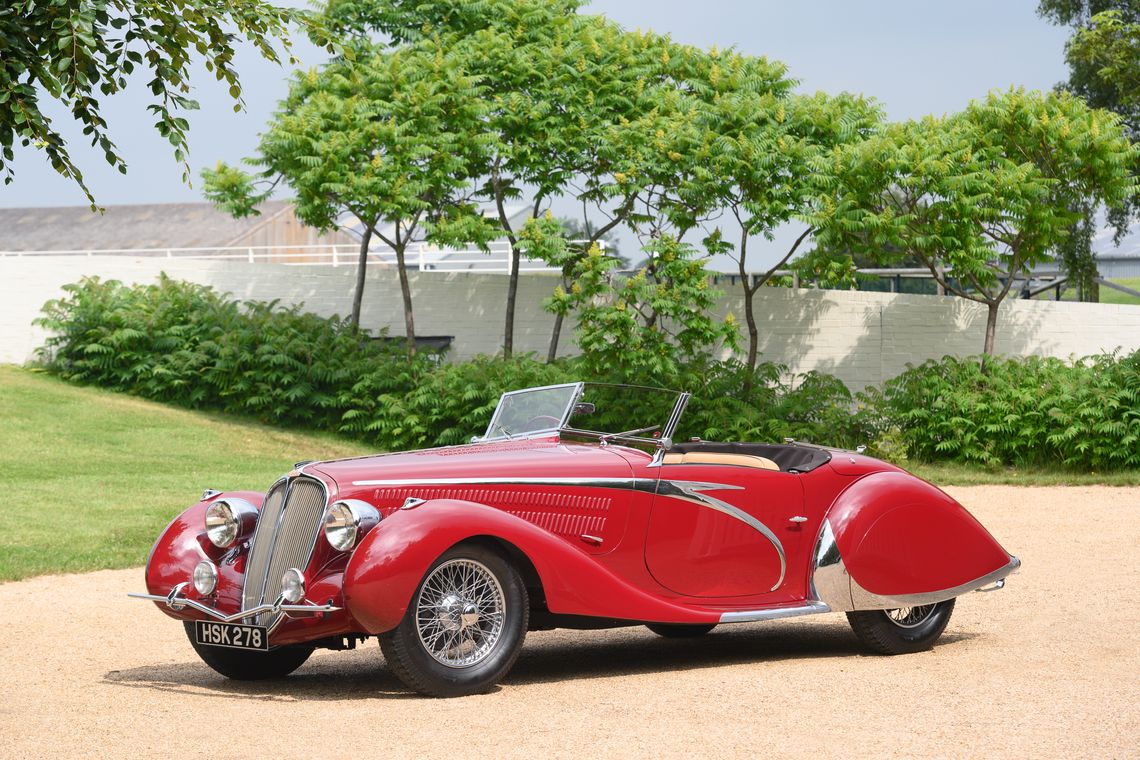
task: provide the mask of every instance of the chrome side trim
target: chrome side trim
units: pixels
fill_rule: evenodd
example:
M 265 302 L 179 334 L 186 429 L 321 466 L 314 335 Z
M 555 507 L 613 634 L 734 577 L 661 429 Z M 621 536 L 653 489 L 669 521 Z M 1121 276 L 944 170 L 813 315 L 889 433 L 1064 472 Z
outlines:
M 730 504 L 701 492 L 717 490 L 743 490 L 743 486 L 692 481 L 656 480 L 645 478 L 562 478 L 521 477 L 517 478 L 456 478 L 372 480 L 353 481 L 352 486 L 406 487 L 411 486 L 455 485 L 526 485 L 569 486 L 639 491 L 669 498 L 674 498 L 712 509 L 745 523 L 763 535 L 772 545 L 778 555 L 780 563 L 779 578 L 771 590 L 778 588 L 785 580 L 787 565 L 785 550 L 776 534 L 757 518 Z
M 812 597 L 837 611 L 850 611 L 856 608 L 852 605 L 850 579 L 834 537 L 833 530 L 829 520 L 825 519 L 813 554 L 813 572 L 810 580 Z
M 1011 556 L 1009 562 L 1004 566 L 986 575 L 955 587 L 931 592 L 886 596 L 874 594 L 864 589 L 852 577 L 850 582 L 852 601 L 856 609 L 894 609 L 904 607 L 912 607 L 932 604 L 951 599 L 1000 581 L 1018 569 L 1022 563 L 1017 557 Z
M 722 613 L 719 623 L 732 623 L 764 621 L 813 614 L 826 613 L 832 611 L 827 604 L 817 601 L 809 601 L 802 604 L 788 607 L 763 609 L 746 611 L 737 611 Z

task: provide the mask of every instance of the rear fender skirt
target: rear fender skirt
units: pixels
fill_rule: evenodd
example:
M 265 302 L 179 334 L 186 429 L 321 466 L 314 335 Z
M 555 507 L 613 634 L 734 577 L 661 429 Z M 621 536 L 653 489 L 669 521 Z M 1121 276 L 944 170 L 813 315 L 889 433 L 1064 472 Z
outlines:
M 489 537 L 508 542 L 528 557 L 540 577 L 549 612 L 556 614 L 681 623 L 716 623 L 721 618 L 719 612 L 693 609 L 652 596 L 617 576 L 584 551 L 522 519 L 489 506 L 469 501 L 441 499 L 427 501 L 410 510 L 397 510 L 372 530 L 355 550 L 345 571 L 344 601 L 352 616 L 368 633 L 379 633 L 395 628 L 406 613 L 416 589 L 432 562 L 454 545 L 470 538 Z
M 811 581 L 814 597 L 835 610 L 884 609 L 923 605 L 946 600 L 1005 578 L 1020 566 L 1020 560 L 1007 553 L 976 519 L 951 497 L 924 481 L 902 472 L 885 472 L 864 477 L 843 492 L 829 510 L 816 542 Z

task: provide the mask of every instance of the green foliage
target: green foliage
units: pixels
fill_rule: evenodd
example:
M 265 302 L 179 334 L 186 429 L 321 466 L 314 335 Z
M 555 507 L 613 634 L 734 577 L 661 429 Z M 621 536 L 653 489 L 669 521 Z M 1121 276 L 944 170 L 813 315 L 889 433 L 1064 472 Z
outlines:
M 335 431 L 353 396 L 345 391 L 360 377 L 369 377 L 382 365 L 400 365 L 393 350 L 353 330 L 344 320 L 327 320 L 296 307 L 285 309 L 272 302 L 235 302 L 207 287 L 163 278 L 155 285 L 129 287 L 117 282 L 90 278 L 64 288 L 70 296 L 47 303 L 39 323 L 56 334 L 46 342 L 45 353 L 52 371 L 67 380 L 99 386 L 185 406 L 237 413 L 265 421 Z M 414 379 L 398 372 L 394 378 Z
M 76 181 L 95 209 L 95 200 L 84 182 L 80 168 L 73 162 L 64 138 L 44 111 L 54 101 L 66 109 L 110 164 L 125 174 L 127 167 L 110 135 L 100 99 L 123 90 L 133 72 L 146 70 L 153 99 L 147 109 L 155 119 L 155 130 L 170 142 L 187 181 L 189 169 L 186 159 L 188 122 L 181 114 L 199 107 L 189 96 L 191 62 L 199 55 L 215 78 L 227 86 L 236 111 L 242 108 L 242 85 L 232 61 L 243 40 L 251 44 L 263 58 L 279 63 L 278 42 L 288 51 L 287 29 L 293 22 L 303 22 L 320 39 L 321 29 L 307 12 L 277 6 L 261 0 L 84 0 L 13 0 L 0 8 L 0 171 L 6 184 L 13 181 L 14 142 L 42 150 L 57 173 Z
M 976 360 L 948 357 L 911 368 L 866 398 L 883 420 L 896 423 L 910 453 L 923 460 L 942 460 L 989 465 L 1041 465 L 1051 463 L 1086 470 L 1107 470 L 1140 467 L 1140 351 L 1127 356 L 1103 355 L 1088 357 L 1070 364 L 1054 358 L 999 359 L 990 362 L 983 373 Z
M 573 286 L 568 296 L 578 315 L 577 340 L 582 352 L 582 369 L 592 378 L 648 385 L 669 385 L 672 378 L 679 377 L 684 365 L 706 361 L 721 344 L 734 350 L 739 336 L 732 318 L 719 322 L 710 313 L 721 293 L 709 285 L 709 274 L 694 248 L 667 236 L 653 238 L 643 250 L 648 256 L 648 263 L 632 276 L 614 277 L 616 260 L 602 255 L 596 247 L 575 266 Z
M 808 161 L 809 167 L 828 187 L 815 211 L 807 216 L 825 250 L 859 252 L 890 265 L 897 257 L 910 254 L 922 260 L 950 292 L 991 307 L 984 352 L 992 355 L 997 306 L 1007 296 L 1015 278 L 1048 261 L 1081 216 L 1080 204 L 1120 206 L 1135 192 L 1136 181 L 1129 172 L 1140 156 L 1140 148 L 1129 143 L 1114 114 L 1089 108 L 1080 99 L 1066 93 L 1043 93 L 1013 89 L 973 102 L 961 113 L 892 125 L 871 138 Z
M 694 395 L 677 438 L 770 441 L 786 438 L 848 448 L 867 443 L 872 454 L 892 460 L 948 461 L 987 465 L 1058 466 L 1084 471 L 1140 468 L 1140 353 L 1091 357 L 1071 365 L 1056 359 L 994 360 L 984 374 L 973 359 L 947 359 L 912 368 L 887 384 L 854 397 L 838 378 L 813 371 L 793 377 L 784 366 L 761 362 L 752 370 L 742 362 L 718 360 L 697 342 L 684 352 L 651 338 L 624 352 L 600 337 L 599 353 L 544 364 L 529 356 L 482 358 L 438 365 L 431 357 L 407 355 L 363 335 L 338 318 L 329 320 L 271 303 L 234 302 L 209 288 L 162 278 L 156 285 L 130 287 L 91 278 L 67 287 L 67 297 L 47 303 L 41 324 L 54 332 L 45 351 L 48 369 L 64 379 L 190 407 L 223 411 L 278 424 L 344 433 L 384 449 L 395 450 L 461 443 L 484 431 L 500 394 L 511 389 L 578 381 L 643 384 L 689 391 Z M 663 420 L 662 406 L 620 391 L 615 403 L 599 403 L 599 413 L 581 424 L 608 432 Z M 640 299 L 668 297 L 642 283 L 620 292 L 640 294 L 622 310 L 615 304 L 597 306 L 600 329 L 623 335 L 625 319 Z M 723 326 L 705 324 L 698 333 L 722 335 Z

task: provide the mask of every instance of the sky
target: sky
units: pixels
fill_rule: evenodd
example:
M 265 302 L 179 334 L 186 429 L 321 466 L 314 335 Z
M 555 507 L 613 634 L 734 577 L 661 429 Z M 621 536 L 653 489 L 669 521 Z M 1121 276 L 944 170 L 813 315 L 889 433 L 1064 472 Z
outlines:
M 990 91 L 1015 86 L 1047 90 L 1068 76 L 1062 53 L 1069 30 L 1046 23 L 1035 14 L 1037 0 L 958 0 L 954 2 L 919 0 L 703 0 L 594 0 L 585 12 L 605 14 L 628 28 L 651 29 L 692 45 L 728 47 L 784 62 L 803 92 L 855 92 L 877 98 L 892 121 L 952 112 Z M 106 102 L 104 116 L 129 169 L 125 176 L 105 165 L 101 152 L 89 149 L 62 109 L 52 112 L 100 205 L 202 201 L 199 179 L 185 185 L 168 143 L 153 130 L 143 80 Z M 253 154 L 260 134 L 287 89 L 289 71 L 246 51 L 236 60 L 245 90 L 245 111 L 235 114 L 225 88 L 203 69 L 196 71 L 194 96 L 202 109 L 190 114 L 190 162 L 193 175 L 221 160 L 234 164 Z M 15 183 L 0 187 L 0 207 L 86 205 L 85 197 L 73 183 L 58 176 L 36 150 L 16 148 Z M 786 229 L 772 244 L 762 241 L 757 264 L 774 257 L 795 233 Z M 295 49 L 305 68 L 322 63 L 326 54 L 302 41 Z M 636 245 L 630 238 L 621 240 L 625 252 Z

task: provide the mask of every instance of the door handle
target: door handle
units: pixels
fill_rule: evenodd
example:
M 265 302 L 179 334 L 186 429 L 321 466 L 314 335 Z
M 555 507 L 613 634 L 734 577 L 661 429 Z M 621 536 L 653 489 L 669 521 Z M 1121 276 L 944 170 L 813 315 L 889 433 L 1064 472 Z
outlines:
M 798 515 L 790 518 L 789 520 L 791 523 L 798 524 L 806 522 L 808 518 L 804 516 L 798 516 Z

